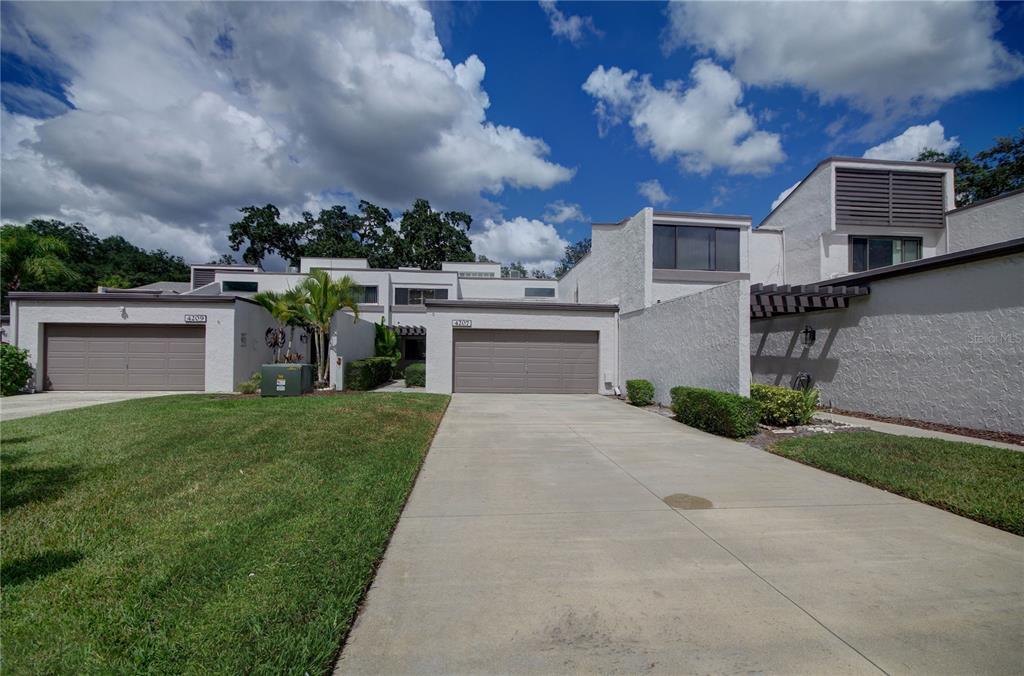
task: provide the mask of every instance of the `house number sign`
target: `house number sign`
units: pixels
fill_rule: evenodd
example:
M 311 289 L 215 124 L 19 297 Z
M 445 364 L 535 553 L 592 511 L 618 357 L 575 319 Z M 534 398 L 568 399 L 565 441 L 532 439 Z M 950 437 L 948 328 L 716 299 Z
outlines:
M 203 314 L 184 314 L 184 322 L 190 324 L 205 324 L 207 321 L 207 315 Z
M 452 326 L 460 328 L 468 328 L 472 326 L 472 320 L 464 319 L 456 319 L 452 321 Z

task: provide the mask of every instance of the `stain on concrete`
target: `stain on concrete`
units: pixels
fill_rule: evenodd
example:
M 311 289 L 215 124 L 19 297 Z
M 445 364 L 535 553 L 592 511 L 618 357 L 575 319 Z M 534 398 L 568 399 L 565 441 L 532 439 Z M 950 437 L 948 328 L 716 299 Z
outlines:
M 705 498 L 682 493 L 676 493 L 663 498 L 663 502 L 675 509 L 685 510 L 708 509 L 713 508 L 713 503 Z

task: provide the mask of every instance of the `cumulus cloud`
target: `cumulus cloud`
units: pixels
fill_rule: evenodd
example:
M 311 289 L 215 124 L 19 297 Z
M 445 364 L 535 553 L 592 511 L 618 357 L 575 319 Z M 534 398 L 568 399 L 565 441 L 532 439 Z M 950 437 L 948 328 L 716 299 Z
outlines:
M 923 150 L 930 149 L 945 153 L 959 147 L 959 137 L 946 138 L 943 125 L 937 120 L 925 125 L 917 125 L 909 127 L 902 133 L 895 137 L 868 149 L 862 157 L 870 159 L 905 160 L 915 160 Z
M 715 168 L 723 168 L 734 174 L 762 174 L 785 158 L 779 135 L 757 129 L 754 117 L 742 106 L 742 84 L 727 71 L 707 59 L 696 62 L 691 72 L 689 87 L 679 81 L 667 81 L 663 89 L 653 86 L 650 75 L 640 75 L 636 70 L 624 71 L 617 67 L 597 66 L 583 85 L 583 89 L 597 100 L 595 111 L 602 136 L 612 127 L 628 120 L 638 144 L 648 148 L 659 162 L 674 157 L 683 171 L 705 174 Z
M 789 84 L 815 92 L 825 103 L 843 98 L 855 107 L 877 114 L 903 113 L 915 105 L 934 104 L 964 93 L 990 89 L 1024 75 L 1024 59 L 998 41 L 995 35 L 1000 26 L 994 3 L 871 2 L 781 3 L 693 2 L 670 5 L 664 45 L 668 52 L 684 44 L 731 62 L 733 73 L 746 84 L 770 87 Z
M 501 220 L 485 219 L 480 230 L 469 231 L 474 253 L 486 255 L 489 259 L 504 262 L 522 261 L 527 269 L 538 268 L 550 273 L 556 266 L 569 242 L 560 236 L 554 226 L 539 220 L 517 217 L 510 220 Z
M 475 54 L 454 65 L 445 57 L 429 12 L 419 5 L 400 3 L 211 4 L 99 3 L 59 4 L 34 3 L 5 7 L 4 47 L 27 61 L 44 65 L 66 83 L 65 92 L 74 109 L 66 109 L 40 96 L 36 120 L 6 112 L 3 117 L 3 219 L 22 220 L 36 216 L 80 214 L 89 227 L 106 226 L 136 241 L 146 235 L 150 242 L 197 260 L 209 255 L 211 246 L 224 247 L 224 226 L 235 219 L 237 206 L 273 202 L 283 209 L 297 209 L 321 195 L 344 193 L 399 209 L 421 195 L 438 207 L 493 212 L 492 199 L 507 187 L 547 189 L 572 177 L 574 171 L 551 161 L 546 143 L 514 127 L 495 124 L 486 118 L 490 102 L 483 85 L 486 67 Z M 18 91 L 18 100 L 31 107 L 30 94 Z
M 585 215 L 580 205 L 575 203 L 569 203 L 562 200 L 558 200 L 547 205 L 543 216 L 544 220 L 559 224 L 571 221 L 586 221 L 589 217 Z
M 772 202 L 771 209 L 773 210 L 777 207 L 799 186 L 802 181 L 798 181 L 787 189 L 782 191 L 776 199 Z
M 575 46 L 581 45 L 588 34 L 599 38 L 603 36 L 603 32 L 596 27 L 591 16 L 567 15 L 557 8 L 555 0 L 540 0 L 539 4 L 549 19 L 550 28 L 554 36 L 566 39 Z
M 639 194 L 645 198 L 651 205 L 656 206 L 664 204 L 669 202 L 671 198 L 664 190 L 658 179 L 652 179 L 638 183 L 637 188 Z

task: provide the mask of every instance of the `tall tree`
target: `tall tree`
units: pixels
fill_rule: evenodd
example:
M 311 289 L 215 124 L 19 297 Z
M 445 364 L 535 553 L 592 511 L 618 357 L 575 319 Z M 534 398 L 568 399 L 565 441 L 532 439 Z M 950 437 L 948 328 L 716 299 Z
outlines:
M 591 251 L 592 243 L 591 238 L 585 238 L 573 244 L 567 245 L 563 256 L 554 272 L 554 276 L 557 278 L 562 276 L 570 270 Z
M 18 290 L 31 285 L 44 285 L 57 280 L 75 280 L 77 274 L 67 261 L 70 251 L 68 245 L 61 238 L 51 235 L 41 235 L 23 226 L 10 224 L 0 227 L 0 272 L 5 298 L 7 292 Z
M 274 204 L 268 204 L 262 207 L 248 206 L 238 209 L 244 216 L 238 221 L 231 224 L 228 238 L 232 251 L 239 251 L 244 245 L 243 260 L 250 265 L 259 265 L 267 255 L 277 254 L 294 266 L 298 266 L 302 253 L 302 243 L 309 225 L 305 220 L 294 223 L 281 223 L 280 212 Z
M 917 160 L 924 162 L 947 162 L 955 165 L 955 191 L 958 206 L 966 206 L 974 202 L 996 196 L 1006 192 L 1024 187 L 1024 127 L 1013 137 L 997 137 L 992 147 L 977 153 L 972 157 L 960 147 L 946 154 L 927 148 L 918 155 Z
M 526 278 L 528 275 L 527 271 L 524 265 L 521 261 L 514 261 L 506 265 L 502 265 L 501 270 L 501 275 L 506 278 L 515 276 L 522 278 Z
M 400 223 L 399 233 L 402 239 L 399 245 L 400 258 L 408 265 L 417 266 L 426 270 L 440 270 L 442 262 L 470 262 L 475 260 L 470 240 L 467 233 L 472 221 L 471 217 L 468 213 L 455 211 L 441 212 L 433 210 L 427 200 L 417 199 L 409 210 L 403 213 Z

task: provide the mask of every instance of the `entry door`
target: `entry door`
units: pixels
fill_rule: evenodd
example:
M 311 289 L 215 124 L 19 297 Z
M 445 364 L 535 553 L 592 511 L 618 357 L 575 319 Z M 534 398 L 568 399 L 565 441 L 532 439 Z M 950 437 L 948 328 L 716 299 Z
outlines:
M 202 391 L 205 386 L 205 327 L 195 326 L 47 324 L 45 332 L 45 348 L 46 388 L 53 390 L 163 390 Z
M 574 331 L 455 329 L 454 334 L 454 392 L 531 393 L 596 393 L 598 389 L 598 332 Z

